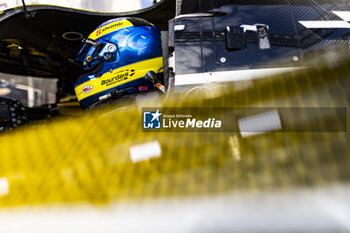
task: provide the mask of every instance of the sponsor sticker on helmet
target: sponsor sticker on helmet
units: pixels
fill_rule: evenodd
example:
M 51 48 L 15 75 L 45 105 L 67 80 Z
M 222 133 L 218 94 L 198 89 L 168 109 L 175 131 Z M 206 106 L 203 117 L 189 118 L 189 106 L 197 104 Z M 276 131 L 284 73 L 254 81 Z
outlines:
M 133 26 L 133 25 L 130 21 L 126 20 L 119 20 L 121 21 L 114 22 L 107 25 L 101 28 L 99 28 L 90 34 L 89 38 L 94 40 L 103 36 L 110 33 L 126 27 Z
M 93 89 L 93 86 L 91 85 L 86 85 L 88 86 L 84 86 L 82 89 L 82 91 L 85 95 L 86 94 L 90 93 Z
M 102 31 L 102 29 L 98 29 L 96 32 L 96 36 L 97 36 L 101 35 Z
M 129 77 L 133 76 L 135 74 L 135 70 L 133 69 L 130 70 L 128 69 L 124 70 L 122 70 L 118 72 L 115 76 L 111 78 L 103 79 L 101 82 L 101 86 L 102 86 L 106 85 L 107 87 L 115 84 L 118 83 L 125 81 L 129 79 Z

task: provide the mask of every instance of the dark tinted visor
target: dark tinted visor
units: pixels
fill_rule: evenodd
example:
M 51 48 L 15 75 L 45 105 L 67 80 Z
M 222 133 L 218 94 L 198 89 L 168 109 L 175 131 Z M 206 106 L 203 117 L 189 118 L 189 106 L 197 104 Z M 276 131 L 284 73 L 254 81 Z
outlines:
M 101 51 L 104 48 L 105 44 L 103 44 L 97 41 L 89 39 L 85 39 L 84 43 L 82 48 L 76 57 L 76 60 L 82 62 L 89 62 L 95 60 L 97 56 Z M 85 60 L 88 56 L 92 56 L 91 57 L 90 61 Z

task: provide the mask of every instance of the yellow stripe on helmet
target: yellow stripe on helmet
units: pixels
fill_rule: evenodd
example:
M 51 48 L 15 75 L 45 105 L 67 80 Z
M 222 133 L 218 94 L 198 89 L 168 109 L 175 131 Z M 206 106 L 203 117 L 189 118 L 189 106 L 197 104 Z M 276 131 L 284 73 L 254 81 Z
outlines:
M 133 24 L 128 20 L 121 20 L 109 24 L 103 27 L 99 28 L 92 32 L 89 36 L 89 38 L 95 40 L 99 38 L 116 30 L 121 29 L 127 27 L 133 26 Z
M 121 85 L 140 78 L 145 76 L 148 71 L 153 71 L 157 74 L 163 66 L 163 60 L 162 56 L 157 58 L 151 59 L 143 61 L 122 67 L 111 72 L 106 73 L 100 77 L 86 82 L 76 87 L 75 90 L 76 95 L 79 101 L 96 94 L 109 89 L 114 88 Z

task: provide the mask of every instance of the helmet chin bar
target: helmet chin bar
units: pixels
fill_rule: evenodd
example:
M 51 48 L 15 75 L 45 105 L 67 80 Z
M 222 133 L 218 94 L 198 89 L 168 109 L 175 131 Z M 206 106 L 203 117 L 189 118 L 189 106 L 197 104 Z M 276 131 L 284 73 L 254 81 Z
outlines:
M 100 70 L 102 66 L 102 62 L 101 62 L 97 64 L 95 68 L 90 71 L 89 71 L 86 73 L 85 73 L 78 77 L 78 79 L 82 78 L 86 76 L 92 75 L 96 73 Z
M 153 84 L 153 86 L 164 94 L 166 93 L 166 91 L 165 87 L 157 77 L 157 75 L 154 71 L 150 71 L 148 72 L 147 72 L 144 78 L 148 81 Z M 99 101 L 104 101 L 114 97 L 119 97 L 123 95 L 123 94 L 127 94 L 129 90 L 137 89 L 134 87 L 130 87 L 122 90 L 113 90 L 111 91 L 105 95 L 99 97 Z M 97 102 L 90 106 L 93 107 L 98 104 L 100 103 L 98 102 Z

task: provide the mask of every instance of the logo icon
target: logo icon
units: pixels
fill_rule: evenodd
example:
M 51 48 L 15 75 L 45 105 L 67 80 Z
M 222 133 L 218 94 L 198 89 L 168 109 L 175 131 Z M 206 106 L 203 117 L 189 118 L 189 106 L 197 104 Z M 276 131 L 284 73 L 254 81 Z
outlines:
M 143 112 L 143 128 L 146 129 L 160 129 L 161 127 L 161 114 L 158 109 L 156 112 L 151 112 L 147 111 Z
M 84 86 L 82 90 L 83 93 L 86 94 L 90 93 L 93 89 L 93 86 L 89 85 L 85 86 Z
M 98 29 L 96 33 L 96 37 L 97 36 L 101 35 L 102 31 L 101 29 Z

